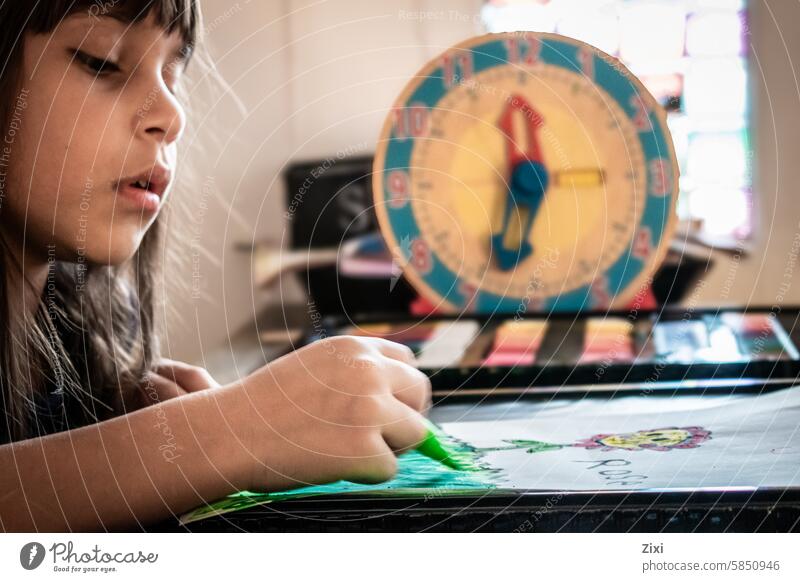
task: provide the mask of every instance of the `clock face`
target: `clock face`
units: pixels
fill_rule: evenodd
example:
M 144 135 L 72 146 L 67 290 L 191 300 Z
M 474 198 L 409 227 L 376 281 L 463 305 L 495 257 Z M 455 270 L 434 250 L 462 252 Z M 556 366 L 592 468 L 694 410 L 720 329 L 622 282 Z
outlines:
M 536 33 L 507 33 L 482 36 L 456 46 L 427 65 L 406 87 L 385 123 L 375 160 L 374 186 L 376 209 L 384 236 L 412 284 L 441 309 L 509 312 L 600 309 L 625 301 L 648 286 L 648 277 L 662 258 L 674 224 L 678 171 L 663 111 L 638 80 L 615 59 L 584 43 L 556 35 Z

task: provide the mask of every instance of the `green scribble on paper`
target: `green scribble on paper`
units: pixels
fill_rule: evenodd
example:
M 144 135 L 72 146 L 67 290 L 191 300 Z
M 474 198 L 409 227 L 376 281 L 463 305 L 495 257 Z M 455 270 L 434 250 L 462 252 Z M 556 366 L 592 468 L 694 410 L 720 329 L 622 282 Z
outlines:
M 488 452 L 523 449 L 528 453 L 535 453 L 561 449 L 570 445 L 565 445 L 535 440 L 512 439 L 502 441 L 509 444 L 496 447 L 475 448 L 474 450 L 482 454 Z
M 366 494 L 373 496 L 406 496 L 412 498 L 423 498 L 430 495 L 442 496 L 446 494 L 473 493 L 481 494 L 496 488 L 495 480 L 497 472 L 480 462 L 481 454 L 468 445 L 440 431 L 436 436 L 458 455 L 459 461 L 476 467 L 474 471 L 460 471 L 452 469 L 415 451 L 407 452 L 399 457 L 397 475 L 392 480 L 379 484 L 366 485 L 343 481 L 322 485 L 309 486 L 285 491 L 268 493 L 241 491 L 185 514 L 181 519 L 181 523 L 185 524 L 209 517 L 278 501 L 316 496 Z
M 181 518 L 181 523 L 188 523 L 212 516 L 268 503 L 290 499 L 327 495 L 353 495 L 388 496 L 416 498 L 460 494 L 484 494 L 497 489 L 501 471 L 490 467 L 481 459 L 486 453 L 501 451 L 523 450 L 530 455 L 572 447 L 603 451 L 623 450 L 628 451 L 666 451 L 695 448 L 712 438 L 710 431 L 698 426 L 684 427 L 671 426 L 623 433 L 598 434 L 572 443 L 556 443 L 527 439 L 503 439 L 503 445 L 491 447 L 475 447 L 437 429 L 436 436 L 449 449 L 461 465 L 475 468 L 465 471 L 454 470 L 415 451 L 408 452 L 399 458 L 398 475 L 393 479 L 380 485 L 365 485 L 342 481 L 330 484 L 304 487 L 287 491 L 268 493 L 242 491 L 190 512 Z

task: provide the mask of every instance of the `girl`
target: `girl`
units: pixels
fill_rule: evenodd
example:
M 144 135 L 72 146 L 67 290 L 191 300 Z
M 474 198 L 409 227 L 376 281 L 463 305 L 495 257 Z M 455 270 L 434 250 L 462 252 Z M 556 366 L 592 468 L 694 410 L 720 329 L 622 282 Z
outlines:
M 241 489 L 274 490 L 341 479 L 373 483 L 391 478 L 396 469 L 396 454 L 419 443 L 426 436 L 421 414 L 429 400 L 430 382 L 415 367 L 411 350 L 391 342 L 345 337 L 318 342 L 282 358 L 233 384 L 219 387 L 205 370 L 159 358 L 154 326 L 156 263 L 163 210 L 174 184 L 178 144 L 185 122 L 180 90 L 182 75 L 195 47 L 201 22 L 196 0 L 42 0 L 0 3 L 0 130 L 0 360 L 0 530 L 80 530 L 133 527 L 163 519 Z

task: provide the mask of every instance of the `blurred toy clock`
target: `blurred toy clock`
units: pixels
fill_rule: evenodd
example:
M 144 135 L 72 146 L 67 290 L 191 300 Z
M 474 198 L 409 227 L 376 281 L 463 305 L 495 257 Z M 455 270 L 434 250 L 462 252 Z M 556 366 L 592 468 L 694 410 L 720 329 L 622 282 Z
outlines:
M 665 254 L 676 220 L 678 169 L 664 111 L 636 77 L 616 59 L 583 42 L 553 34 L 523 32 L 484 35 L 458 44 L 424 66 L 402 91 L 383 126 L 374 162 L 373 187 L 376 212 L 384 238 L 413 286 L 438 310 L 492 312 L 596 310 L 623 305 L 643 290 Z

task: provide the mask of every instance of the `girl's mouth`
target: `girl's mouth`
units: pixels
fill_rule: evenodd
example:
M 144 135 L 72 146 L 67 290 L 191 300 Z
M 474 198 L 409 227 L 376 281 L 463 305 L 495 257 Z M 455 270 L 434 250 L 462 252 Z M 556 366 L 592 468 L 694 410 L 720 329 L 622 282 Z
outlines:
M 154 212 L 158 210 L 163 196 L 170 181 L 170 171 L 163 166 L 158 165 L 140 173 L 117 181 L 116 186 L 117 192 L 136 206 L 140 211 L 149 212 Z

